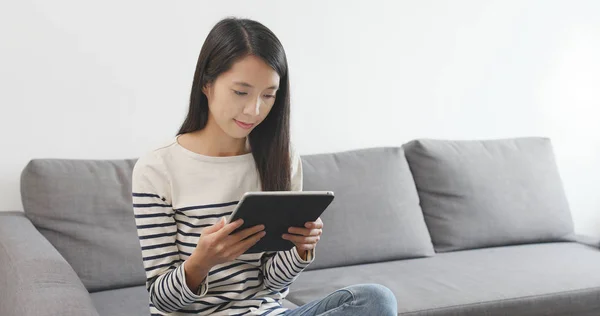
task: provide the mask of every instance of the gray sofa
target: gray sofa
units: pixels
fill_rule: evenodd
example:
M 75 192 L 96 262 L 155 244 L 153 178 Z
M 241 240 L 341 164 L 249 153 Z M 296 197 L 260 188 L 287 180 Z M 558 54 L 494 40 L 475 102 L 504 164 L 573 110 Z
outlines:
M 325 227 L 315 261 L 294 283 L 285 304 L 292 306 L 306 303 L 339 288 L 357 283 L 380 283 L 390 288 L 397 297 L 399 315 L 600 315 L 600 244 L 597 240 L 574 235 L 570 212 L 557 169 L 550 141 L 543 138 L 522 138 L 509 140 L 467 141 L 416 140 L 398 148 L 377 148 L 303 157 L 304 190 L 334 190 L 337 198 L 323 216 Z M 135 161 L 32 160 L 24 170 L 21 183 L 24 211 L 0 214 L 0 316 L 47 315 L 125 315 L 149 315 L 144 271 L 131 208 L 131 172 Z

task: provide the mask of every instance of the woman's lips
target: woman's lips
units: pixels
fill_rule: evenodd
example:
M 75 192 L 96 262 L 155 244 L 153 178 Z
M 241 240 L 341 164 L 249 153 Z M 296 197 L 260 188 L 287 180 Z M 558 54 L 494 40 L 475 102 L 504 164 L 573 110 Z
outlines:
M 253 127 L 254 125 L 254 124 L 242 122 L 234 119 L 234 120 L 238 126 L 239 126 L 244 129 L 249 129 Z

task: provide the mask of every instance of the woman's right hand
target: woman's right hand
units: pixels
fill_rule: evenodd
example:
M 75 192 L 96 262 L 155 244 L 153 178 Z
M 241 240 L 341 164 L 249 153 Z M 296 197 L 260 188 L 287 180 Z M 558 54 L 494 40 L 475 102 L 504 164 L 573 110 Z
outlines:
M 204 229 L 192 256 L 196 260 L 200 263 L 211 268 L 216 265 L 234 260 L 259 241 L 265 234 L 263 225 L 259 225 L 242 230 L 232 235 L 230 234 L 243 224 L 243 220 L 239 219 L 227 225 L 224 217 L 218 222 Z
M 219 264 L 231 261 L 243 254 L 247 250 L 259 241 L 266 233 L 263 225 L 254 226 L 240 231 L 234 234 L 230 234 L 243 224 L 243 220 L 239 219 L 227 225 L 224 217 L 215 224 L 204 229 L 194 251 L 185 264 L 186 282 L 190 289 L 194 289 L 198 287 L 207 275 L 211 268 Z

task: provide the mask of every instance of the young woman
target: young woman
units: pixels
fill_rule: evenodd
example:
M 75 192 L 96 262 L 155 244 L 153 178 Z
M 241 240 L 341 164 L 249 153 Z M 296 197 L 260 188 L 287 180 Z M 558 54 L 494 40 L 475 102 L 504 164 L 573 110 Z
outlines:
M 287 60 L 281 43 L 271 31 L 258 22 L 241 19 L 224 19 L 213 28 L 202 47 L 195 71 L 188 114 L 176 138 L 170 143 L 139 159 L 133 171 L 133 206 L 146 274 L 151 315 L 396 315 L 396 301 L 389 289 L 378 285 L 357 285 L 336 291 L 325 298 L 291 310 L 282 307 L 281 302 L 289 292 L 288 287 L 314 259 L 315 249 L 323 229 L 322 221 L 309 222 L 303 227 L 292 227 L 282 238 L 292 241 L 296 246 L 289 251 L 243 254 L 264 235 L 264 226 L 257 226 L 232 234 L 242 224 L 241 220 L 227 224 L 224 218 L 231 214 L 239 198 L 247 191 L 302 190 L 302 167 L 299 156 L 290 148 L 289 131 L 290 102 Z

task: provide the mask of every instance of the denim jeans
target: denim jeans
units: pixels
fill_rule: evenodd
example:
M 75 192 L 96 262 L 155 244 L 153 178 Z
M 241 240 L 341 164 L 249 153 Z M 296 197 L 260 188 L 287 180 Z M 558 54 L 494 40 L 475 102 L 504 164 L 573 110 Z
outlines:
M 373 284 L 363 284 L 359 285 L 355 285 L 338 290 L 330 294 L 323 299 L 314 301 L 292 310 L 287 311 L 284 315 L 289 316 L 336 316 L 340 315 L 349 316 L 353 316 L 357 315 L 364 316 L 397 316 L 397 302 L 395 296 L 388 288 L 381 285 Z

